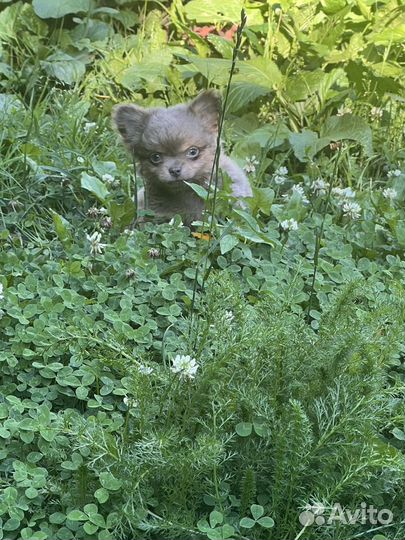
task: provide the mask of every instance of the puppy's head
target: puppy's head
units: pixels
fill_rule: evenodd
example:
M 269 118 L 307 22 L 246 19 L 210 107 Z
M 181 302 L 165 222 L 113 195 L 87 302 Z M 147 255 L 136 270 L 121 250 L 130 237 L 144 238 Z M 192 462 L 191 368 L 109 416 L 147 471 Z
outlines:
M 131 104 L 120 104 L 113 108 L 113 122 L 126 145 L 141 162 L 142 172 L 147 178 L 152 178 L 165 183 L 180 181 L 200 182 L 209 178 L 215 154 L 218 125 L 221 103 L 219 95 L 213 91 L 205 91 L 188 104 L 177 105 L 166 109 L 160 108 L 145 109 Z

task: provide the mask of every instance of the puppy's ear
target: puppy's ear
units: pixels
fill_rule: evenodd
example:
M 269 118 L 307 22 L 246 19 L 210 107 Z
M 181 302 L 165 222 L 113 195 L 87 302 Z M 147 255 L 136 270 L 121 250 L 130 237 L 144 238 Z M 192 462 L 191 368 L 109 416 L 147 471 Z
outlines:
M 122 104 L 114 106 L 112 116 L 113 124 L 117 129 L 126 145 L 134 152 L 136 147 L 139 144 L 149 116 L 149 112 L 143 108 L 130 104 Z
M 218 92 L 211 90 L 203 92 L 189 104 L 189 109 L 204 123 L 205 123 L 210 130 L 214 131 L 218 131 L 218 125 L 221 109 L 221 98 Z

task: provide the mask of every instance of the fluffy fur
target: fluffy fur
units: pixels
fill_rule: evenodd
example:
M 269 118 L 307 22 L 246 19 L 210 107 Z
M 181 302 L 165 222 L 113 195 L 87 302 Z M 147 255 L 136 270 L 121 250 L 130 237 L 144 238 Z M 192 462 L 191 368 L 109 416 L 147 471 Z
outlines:
M 187 223 L 200 218 L 205 204 L 184 181 L 206 185 L 210 178 L 215 154 L 221 102 L 217 92 L 207 91 L 202 93 L 190 103 L 173 106 L 166 109 L 162 108 L 145 109 L 132 104 L 121 104 L 114 107 L 113 114 L 113 122 L 130 152 L 139 160 L 145 188 L 138 194 L 139 208 L 146 208 L 154 211 L 158 219 L 167 220 L 179 213 Z M 253 196 L 250 185 L 243 171 L 228 157 L 221 152 L 220 167 L 228 174 L 232 181 L 232 192 L 237 198 Z

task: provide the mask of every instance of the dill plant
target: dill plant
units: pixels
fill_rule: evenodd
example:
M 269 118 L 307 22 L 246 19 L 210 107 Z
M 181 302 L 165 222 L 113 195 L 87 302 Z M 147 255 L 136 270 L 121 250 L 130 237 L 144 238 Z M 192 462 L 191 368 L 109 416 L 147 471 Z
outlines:
M 404 472 L 401 454 L 386 437 L 388 429 L 397 423 L 400 407 L 400 383 L 395 372 L 402 331 L 398 313 L 402 311 L 402 303 L 395 295 L 379 292 L 372 283 L 351 283 L 331 297 L 315 330 L 307 325 L 303 315 L 294 314 L 265 293 L 253 305 L 244 300 L 238 284 L 223 273 L 209 279 L 203 313 L 208 316 L 199 319 L 195 337 L 198 372 L 194 380 L 182 379 L 173 373 L 167 378 L 162 367 L 145 377 L 122 365 L 131 401 L 125 419 L 125 435 L 110 432 L 99 416 L 86 423 L 77 415 L 72 416 L 71 440 L 74 448 L 86 456 L 86 466 L 95 482 L 101 471 L 110 471 L 122 483 L 122 491 L 109 498 L 115 514 L 113 533 L 118 538 L 147 535 L 153 538 L 172 538 L 197 535 L 206 529 L 205 520 L 213 511 L 221 514 L 225 524 L 233 528 L 234 534 L 256 538 L 295 538 L 301 531 L 298 515 L 307 504 L 317 502 L 327 507 L 337 502 L 349 508 L 365 503 L 390 508 L 395 516 L 390 531 L 400 531 L 401 478 Z M 359 524 L 340 526 L 334 524 L 304 532 L 301 537 L 351 538 L 365 529 Z M 256 525 L 248 531 L 240 524 L 252 504 L 259 504 L 275 522 L 270 532 Z M 186 350 L 192 345 L 186 324 L 179 324 L 180 348 Z M 216 524 L 207 534 L 215 538 L 215 528 L 225 526 Z

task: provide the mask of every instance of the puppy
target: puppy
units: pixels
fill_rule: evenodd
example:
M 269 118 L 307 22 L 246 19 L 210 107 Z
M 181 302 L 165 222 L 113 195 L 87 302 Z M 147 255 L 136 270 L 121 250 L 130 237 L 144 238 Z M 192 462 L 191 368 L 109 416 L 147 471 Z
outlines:
M 216 149 L 221 102 L 219 95 L 213 91 L 205 91 L 188 104 L 182 104 L 166 108 L 157 108 L 145 109 L 132 104 L 119 104 L 113 108 L 113 122 L 127 147 L 140 162 L 140 171 L 144 181 L 144 189 L 138 193 L 138 208 L 152 209 L 158 221 L 170 220 L 175 214 L 180 214 L 187 225 L 196 219 L 200 219 L 204 208 L 204 202 L 185 182 L 195 183 L 207 187 L 212 171 Z M 219 165 L 228 174 L 232 181 L 232 192 L 235 197 L 252 197 L 252 191 L 246 176 L 240 168 L 221 151 Z

